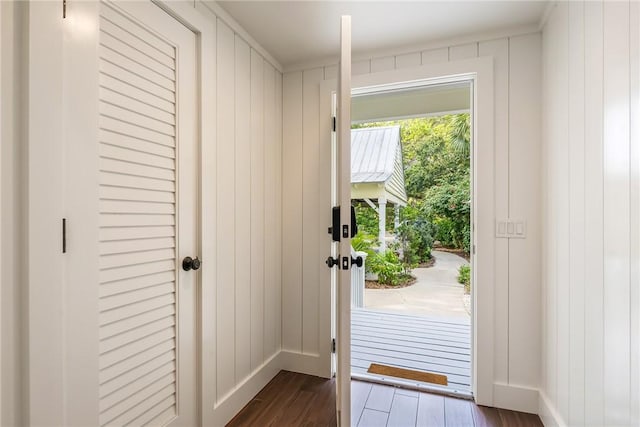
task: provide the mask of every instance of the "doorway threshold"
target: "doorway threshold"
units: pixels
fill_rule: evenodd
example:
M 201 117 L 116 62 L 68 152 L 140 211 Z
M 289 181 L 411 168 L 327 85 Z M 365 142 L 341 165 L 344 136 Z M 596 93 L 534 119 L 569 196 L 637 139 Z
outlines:
M 426 383 L 420 383 L 404 380 L 399 378 L 387 377 L 363 373 L 351 373 L 351 380 L 356 380 L 384 385 L 389 385 L 400 388 L 410 390 L 414 390 L 420 392 L 424 392 L 452 397 L 474 401 L 474 399 L 472 391 L 462 390 L 458 390 L 447 387 L 443 387 Z

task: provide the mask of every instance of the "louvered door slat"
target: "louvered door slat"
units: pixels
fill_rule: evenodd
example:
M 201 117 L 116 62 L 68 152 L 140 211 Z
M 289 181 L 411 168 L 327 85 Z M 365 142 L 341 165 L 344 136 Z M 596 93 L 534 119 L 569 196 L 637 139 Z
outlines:
M 115 228 L 111 227 L 105 228 L 101 228 L 99 232 L 99 238 L 101 242 L 107 242 L 115 240 L 144 239 L 158 237 L 171 237 L 175 236 L 175 230 L 173 226 L 145 226 L 143 227 L 139 227 Z
M 164 78 L 170 86 L 175 79 L 175 73 L 171 67 L 159 63 L 153 60 L 146 55 L 135 48 L 128 45 L 112 35 L 113 31 L 107 31 L 101 32 L 101 44 L 104 48 L 101 52 L 101 57 L 110 62 L 122 61 L 123 65 L 128 65 L 137 69 L 143 67 L 153 73 L 149 78 L 153 80 L 156 76 Z M 144 75 L 135 71 L 138 75 Z M 119 55 L 121 56 L 114 56 L 114 54 Z M 105 22 L 103 19 L 101 22 Z
M 111 337 L 101 340 L 99 349 L 100 353 L 105 354 L 109 352 L 125 346 L 138 340 L 140 336 L 149 336 L 164 330 L 175 325 L 175 320 L 172 315 L 152 322 Z
M 148 363 L 158 357 L 164 354 L 170 354 L 175 355 L 173 351 L 175 347 L 175 341 L 171 339 L 168 339 L 157 344 L 157 345 L 150 347 L 146 350 L 135 355 L 135 356 L 112 365 L 101 369 L 99 375 L 99 382 L 101 386 L 107 384 L 108 382 L 117 380 L 120 376 L 124 375 L 131 370 L 138 368 Z
M 115 393 L 101 399 L 100 409 L 104 410 L 104 418 L 112 420 L 111 424 L 116 425 L 124 425 L 136 418 L 127 413 L 141 403 L 168 388 L 175 385 L 175 376 L 174 371 L 176 367 L 172 364 L 167 364 L 161 368 L 131 385 L 119 390 Z M 140 391 L 136 390 L 140 387 Z
M 166 399 L 155 406 L 134 421 L 140 425 L 148 425 L 152 426 L 163 425 L 175 416 L 175 412 L 172 406 L 169 409 L 163 410 L 164 407 L 175 404 L 175 397 L 171 396 Z
M 145 324 L 156 321 L 175 314 L 175 308 L 172 304 L 161 307 L 160 308 L 142 313 L 135 317 L 122 322 L 117 322 L 102 326 L 100 333 L 100 339 L 106 339 L 112 336 L 129 331 Z
M 173 157 L 173 149 L 169 152 L 170 156 L 163 155 L 155 153 L 151 153 L 141 150 L 142 147 L 131 148 L 112 145 L 105 141 L 105 143 L 101 144 L 99 153 L 102 158 L 117 159 L 128 159 L 130 162 L 154 166 L 169 169 L 175 169 L 175 163 Z
M 176 359 L 174 357 L 170 352 L 166 352 L 155 358 L 151 359 L 145 363 L 134 368 L 117 377 L 113 380 L 103 384 L 100 390 L 102 397 L 109 395 L 126 386 L 134 383 L 141 378 L 169 363 Z
M 102 59 L 99 65 L 99 69 L 101 73 L 120 80 L 125 81 L 130 85 L 156 96 L 169 102 L 175 102 L 175 95 L 173 91 L 163 87 L 127 69 L 125 65 L 120 66 Z
M 135 98 L 138 101 L 170 114 L 175 114 L 175 105 L 173 102 L 167 101 L 152 94 L 136 87 L 132 84 L 117 79 L 105 74 L 100 74 L 99 78 L 100 88 L 106 88 L 117 93 Z
M 151 60 L 145 55 L 125 44 L 108 33 L 102 31 L 101 36 L 101 44 L 104 49 L 101 50 L 101 58 L 111 63 L 116 64 L 125 68 L 133 73 L 169 90 L 174 91 L 174 83 L 175 75 L 171 69 L 161 64 L 159 64 Z
M 101 31 L 109 34 L 118 40 L 146 55 L 149 60 L 162 64 L 174 70 L 174 60 L 173 53 L 164 54 L 150 44 L 147 40 L 154 40 L 154 38 L 149 38 L 148 33 L 145 34 L 146 29 L 141 29 L 139 37 L 134 35 L 127 31 L 123 30 L 121 26 L 125 26 L 127 21 L 117 20 L 118 25 L 114 25 L 112 20 L 110 21 L 103 16 L 100 23 L 101 27 Z M 138 27 L 135 22 L 132 28 Z
M 165 55 L 171 60 L 174 58 L 174 47 L 158 37 L 148 37 L 147 30 L 141 27 L 140 24 L 122 16 L 119 11 L 117 11 L 107 4 L 108 5 L 103 5 L 101 12 L 101 19 L 110 21 L 122 29 Z
M 136 163 L 131 162 L 129 159 L 123 159 L 101 158 L 99 166 L 100 170 L 107 172 L 126 174 L 134 176 L 155 178 L 175 182 L 175 171 L 172 167 L 170 169 Z
M 156 407 L 163 402 L 173 402 L 171 406 L 175 406 L 175 395 L 176 391 L 175 384 L 171 384 L 159 390 L 155 391 L 155 386 L 153 389 L 155 393 L 151 394 L 137 405 L 132 408 L 122 416 L 115 419 L 114 421 L 114 425 L 123 425 L 121 420 L 132 420 L 130 424 L 134 425 L 138 425 L 137 418 L 142 416 L 148 411 Z
M 151 130 L 171 137 L 175 137 L 175 130 L 173 126 L 164 122 L 149 117 L 134 111 L 135 104 L 126 102 L 122 105 L 116 105 L 103 101 L 100 106 L 100 114 L 122 121 L 135 124 L 137 126 Z
M 126 137 L 135 138 L 145 141 L 173 148 L 175 140 L 172 136 L 166 135 L 159 132 L 155 132 L 145 128 L 139 127 L 134 124 L 119 120 L 105 115 L 100 115 L 100 128 L 102 129 L 123 135 Z
M 175 268 L 175 260 L 165 260 L 152 263 L 115 268 L 100 271 L 100 279 L 102 283 L 112 282 L 125 279 L 130 279 L 167 271 L 173 271 Z
M 175 118 L 173 114 L 162 109 L 139 100 L 126 94 L 120 93 L 112 89 L 104 88 L 100 88 L 99 95 L 102 100 L 111 104 L 124 106 L 144 115 L 165 123 L 170 124 L 175 123 Z
M 173 290 L 173 279 L 170 280 L 142 288 L 114 295 L 114 296 L 101 298 L 100 305 L 100 310 L 105 311 L 110 310 L 127 305 L 147 300 L 158 295 L 163 295 L 169 293 Z M 131 324 L 131 321 L 126 323 Z
M 102 200 L 99 205 L 100 213 L 121 213 L 140 214 L 144 213 L 151 214 L 175 214 L 175 206 L 171 203 L 162 203 L 133 201 L 111 200 Z
M 100 269 L 99 309 L 100 425 L 144 424 L 151 421 L 163 424 L 176 415 L 177 369 L 176 245 L 176 124 L 176 49 L 148 28 L 113 6 L 103 3 L 101 8 L 100 59 L 99 179 Z

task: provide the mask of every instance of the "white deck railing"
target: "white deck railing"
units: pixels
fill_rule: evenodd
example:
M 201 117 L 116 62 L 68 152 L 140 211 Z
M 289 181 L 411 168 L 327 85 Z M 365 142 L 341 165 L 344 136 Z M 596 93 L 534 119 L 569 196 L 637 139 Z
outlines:
M 367 254 L 366 252 L 357 252 L 352 250 L 352 257 L 356 258 L 361 255 L 363 262 L 362 267 L 358 267 L 354 264 L 351 269 L 351 303 L 352 307 L 360 308 L 364 307 L 365 274 L 365 265 Z

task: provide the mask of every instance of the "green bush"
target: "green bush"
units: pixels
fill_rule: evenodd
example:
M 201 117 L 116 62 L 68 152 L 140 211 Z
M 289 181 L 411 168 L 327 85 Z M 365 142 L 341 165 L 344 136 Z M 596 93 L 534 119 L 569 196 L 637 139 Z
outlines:
M 471 278 L 471 270 L 469 265 L 463 265 L 459 267 L 458 278 L 459 279 L 457 279 L 459 283 L 464 285 L 465 290 L 465 294 L 470 292 Z
M 351 240 L 351 245 L 354 251 L 367 253 L 367 258 L 365 262 L 365 271 L 368 273 L 372 273 L 371 264 L 373 258 L 377 255 L 374 248 L 378 244 L 377 239 L 374 235 L 367 234 L 363 231 L 359 230 L 357 234 Z
M 434 235 L 435 229 L 433 225 L 430 221 L 426 212 L 424 202 L 420 200 L 410 199 L 406 207 L 401 210 L 401 224 L 398 231 L 398 235 L 404 257 L 403 262 L 411 267 L 415 267 L 417 264 L 428 261 L 431 257 L 431 252 L 434 240 Z
M 379 223 L 378 214 L 371 207 L 366 204 L 362 203 L 354 203 L 354 205 L 356 216 L 356 220 L 358 227 L 359 232 L 362 232 L 366 234 L 371 235 L 377 236 L 379 233 Z
M 378 282 L 387 285 L 398 285 L 403 277 L 404 275 L 404 269 L 400 260 L 395 252 L 391 250 L 387 250 L 382 254 L 374 254 L 371 259 L 367 258 L 367 262 L 370 266 L 372 272 L 378 275 Z
M 428 217 L 435 226 L 436 230 L 435 233 L 436 239 L 440 241 L 443 246 L 452 248 L 461 249 L 468 253 L 470 246 L 470 194 L 469 181 L 468 177 L 463 177 L 457 182 L 440 184 L 430 188 L 425 194 L 425 208 Z

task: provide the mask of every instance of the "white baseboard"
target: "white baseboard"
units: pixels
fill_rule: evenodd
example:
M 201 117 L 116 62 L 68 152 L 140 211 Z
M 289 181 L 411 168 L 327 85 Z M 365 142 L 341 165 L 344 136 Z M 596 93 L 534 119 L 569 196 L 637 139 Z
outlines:
M 543 391 L 539 391 L 539 408 L 538 412 L 539 416 L 545 427 L 566 427 L 566 424 L 552 403 Z
M 539 393 L 538 389 L 501 383 L 494 383 L 493 392 L 493 406 L 504 409 L 537 414 L 539 410 Z
M 326 378 L 330 378 L 331 374 L 331 369 L 330 362 L 327 363 L 326 358 L 322 358 L 318 355 L 303 354 L 284 350 L 281 351 L 282 365 L 282 369 L 284 370 L 316 376 Z
M 245 405 L 249 403 L 262 388 L 282 370 L 282 353 L 278 352 L 257 369 L 246 379 L 220 400 L 213 410 L 211 418 L 212 425 L 217 426 L 223 426 L 227 424 Z

